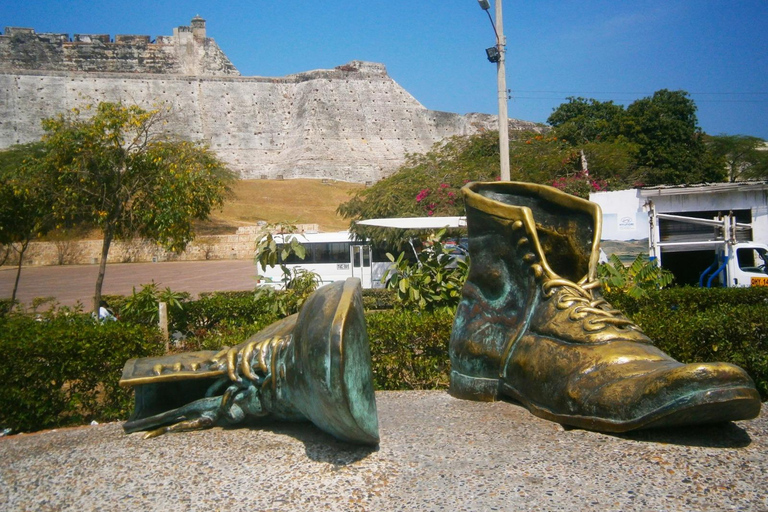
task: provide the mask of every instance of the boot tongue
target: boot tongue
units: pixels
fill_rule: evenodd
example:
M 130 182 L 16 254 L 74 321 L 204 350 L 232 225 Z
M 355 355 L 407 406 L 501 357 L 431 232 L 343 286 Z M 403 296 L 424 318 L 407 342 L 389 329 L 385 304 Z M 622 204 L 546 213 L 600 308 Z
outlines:
M 515 199 L 523 206 L 530 208 L 536 225 L 537 235 L 547 262 L 551 269 L 560 276 L 576 283 L 589 274 L 590 268 L 590 263 L 593 247 L 595 223 L 590 212 L 578 209 L 537 196 L 521 196 Z
M 592 246 L 591 236 L 587 239 L 581 235 L 587 235 L 576 225 L 564 225 L 550 226 L 536 222 L 536 228 L 538 237 L 547 262 L 552 270 L 560 276 L 573 282 L 578 282 L 589 273 L 589 265 Z M 534 218 L 539 219 L 534 212 Z

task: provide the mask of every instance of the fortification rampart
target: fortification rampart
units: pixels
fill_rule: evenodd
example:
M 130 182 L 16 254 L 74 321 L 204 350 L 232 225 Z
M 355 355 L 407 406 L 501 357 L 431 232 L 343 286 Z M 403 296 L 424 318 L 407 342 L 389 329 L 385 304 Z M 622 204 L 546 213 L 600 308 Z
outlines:
M 55 33 L 37 33 L 31 28 L 6 27 L 4 34 L 0 36 L 0 70 L 32 70 L 137 73 L 191 75 L 228 75 L 236 76 L 240 74 L 213 39 L 206 37 L 205 19 L 194 17 L 190 26 L 175 27 L 173 36 L 158 36 L 153 42 L 148 35 L 116 35 L 113 42 L 108 34 L 76 34 L 70 39 L 69 34 Z
M 408 153 L 423 153 L 448 136 L 469 134 L 496 128 L 496 116 L 481 114 L 462 115 L 428 110 L 389 76 L 383 64 L 356 61 L 328 70 L 317 70 L 276 78 L 235 76 L 231 74 L 117 73 L 107 66 L 93 66 L 99 70 L 85 70 L 96 57 L 88 57 L 74 71 L 67 69 L 26 69 L 0 63 L 0 148 L 37 140 L 43 135 L 40 120 L 84 104 L 102 101 L 123 101 L 149 108 L 163 103 L 171 109 L 168 130 L 188 139 L 205 141 L 229 166 L 244 178 L 254 179 L 325 178 L 353 182 L 375 182 L 390 174 L 403 163 Z M 173 41 L 206 40 L 194 26 L 174 31 Z M 533 123 L 512 120 L 512 129 L 541 129 Z M 91 35 L 87 44 L 95 49 L 109 36 Z M 144 41 L 128 46 L 137 47 L 152 45 Z M 169 46 L 164 39 L 155 46 Z M 49 39 L 56 40 L 57 35 L 47 35 Z M 0 62 L 6 58 L 0 50 Z

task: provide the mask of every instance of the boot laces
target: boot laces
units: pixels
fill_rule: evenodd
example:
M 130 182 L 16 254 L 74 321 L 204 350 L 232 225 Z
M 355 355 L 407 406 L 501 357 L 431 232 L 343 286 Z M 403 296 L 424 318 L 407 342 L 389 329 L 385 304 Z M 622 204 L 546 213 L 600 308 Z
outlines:
M 626 318 L 620 311 L 615 309 L 602 297 L 595 298 L 593 290 L 601 288 L 601 282 L 595 279 L 591 281 L 586 277 L 577 283 L 566 279 L 558 278 L 551 279 L 543 283 L 542 288 L 545 298 L 551 298 L 558 290 L 562 290 L 558 297 L 556 307 L 560 310 L 569 310 L 568 318 L 573 321 L 581 321 L 585 331 L 595 332 L 605 329 L 609 324 L 619 328 L 629 328 L 640 329 L 634 323 Z

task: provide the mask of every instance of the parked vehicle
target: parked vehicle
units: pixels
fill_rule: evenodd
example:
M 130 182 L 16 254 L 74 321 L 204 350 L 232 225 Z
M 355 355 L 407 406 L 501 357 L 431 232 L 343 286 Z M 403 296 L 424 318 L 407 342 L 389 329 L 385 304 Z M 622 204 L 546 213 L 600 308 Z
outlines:
M 355 277 L 361 279 L 363 288 L 383 288 L 382 278 L 392 264 L 386 256 L 387 251 L 371 246 L 368 242 L 356 240 L 353 234 L 347 231 L 329 233 L 297 234 L 278 234 L 273 236 L 278 245 L 279 254 L 283 245 L 290 242 L 290 237 L 295 237 L 306 249 L 305 259 L 301 259 L 292 253 L 285 259 L 279 256 L 277 266 L 261 271 L 258 277 L 261 284 L 279 287 L 283 285 L 283 267 L 290 272 L 298 267 L 318 274 L 323 284 Z M 399 229 L 435 231 L 445 227 L 457 228 L 466 226 L 462 217 L 411 217 L 401 218 L 369 219 L 358 222 L 362 224 Z M 458 259 L 466 256 L 466 250 L 460 241 L 456 241 L 454 249 Z M 420 240 L 412 240 L 410 245 L 414 255 L 423 248 Z
M 273 236 L 278 245 L 278 253 L 282 251 L 282 246 L 294 237 L 306 248 L 305 258 L 301 259 L 292 253 L 286 258 L 279 257 L 277 266 L 260 271 L 258 278 L 260 283 L 281 288 L 283 284 L 283 267 L 290 271 L 298 267 L 316 273 L 324 284 L 345 280 L 350 277 L 360 278 L 363 288 L 383 287 L 379 282 L 389 264 L 388 261 L 373 261 L 373 250 L 369 243 L 354 240 L 354 235 L 347 231 L 340 232 L 301 234 L 278 234 Z
M 752 241 L 752 228 L 750 224 L 738 222 L 733 214 L 721 215 L 713 219 L 708 219 L 679 215 L 657 213 L 651 201 L 649 201 L 650 216 L 649 255 L 661 266 L 673 272 L 676 277 L 698 275 L 697 284 L 702 287 L 722 286 L 723 287 L 768 286 L 768 245 L 758 241 Z M 666 225 L 683 226 L 679 229 L 666 229 L 663 234 L 659 228 L 662 220 Z M 682 280 L 677 279 L 678 284 L 693 284 L 690 278 Z

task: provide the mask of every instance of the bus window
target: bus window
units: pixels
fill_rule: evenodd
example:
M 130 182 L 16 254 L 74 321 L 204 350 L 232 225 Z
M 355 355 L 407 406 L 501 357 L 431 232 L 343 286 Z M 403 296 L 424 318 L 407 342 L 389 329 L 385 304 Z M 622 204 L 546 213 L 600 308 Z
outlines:
M 306 252 L 306 256 L 304 260 L 300 259 L 297 255 L 292 252 L 285 258 L 282 257 L 283 244 L 278 244 L 278 253 L 279 263 L 284 264 L 299 264 L 306 261 L 311 258 L 309 249 L 305 243 Z
M 285 259 L 281 259 L 281 263 L 288 264 L 317 264 L 340 263 L 349 263 L 349 248 L 352 243 L 346 242 L 336 242 L 326 243 L 321 242 L 317 243 L 302 243 L 306 250 L 305 258 L 302 260 L 292 253 Z M 283 245 L 279 243 L 277 251 L 282 251 Z
M 313 255 L 315 263 L 349 263 L 349 248 L 351 244 L 348 242 L 333 242 L 329 243 L 320 243 L 314 244 L 314 254 Z

